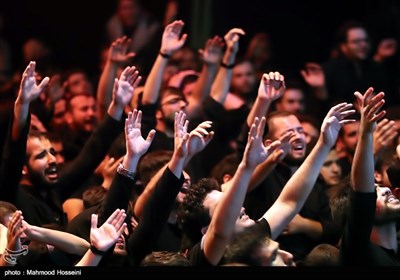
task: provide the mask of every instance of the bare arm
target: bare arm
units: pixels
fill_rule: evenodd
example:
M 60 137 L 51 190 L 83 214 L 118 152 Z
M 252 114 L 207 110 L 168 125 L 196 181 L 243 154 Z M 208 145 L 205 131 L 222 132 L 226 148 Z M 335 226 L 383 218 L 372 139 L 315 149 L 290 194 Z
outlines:
M 379 119 L 383 118 L 386 112 L 384 111 L 379 111 L 384 103 L 384 93 L 382 92 L 373 97 L 373 88 L 369 88 L 363 96 L 358 92 L 355 93 L 360 110 L 361 115 L 360 128 L 360 136 L 355 151 L 351 173 L 351 179 L 353 190 L 360 192 L 375 192 L 374 179 L 374 167 L 373 144 L 373 133 L 376 127 L 376 123 Z
M 184 22 L 179 20 L 180 21 L 175 21 L 170 24 L 166 26 L 162 37 L 162 41 L 159 55 L 157 57 L 146 81 L 144 88 L 142 100 L 143 105 L 150 104 L 154 104 L 158 101 L 159 94 L 161 87 L 163 74 L 168 61 L 169 56 L 174 52 L 182 47 L 186 40 L 188 34 L 184 34 L 180 37 L 184 24 Z
M 35 76 L 36 62 L 31 61 L 25 70 L 22 76 L 20 87 L 17 98 L 14 105 L 14 119 L 12 129 L 12 139 L 14 140 L 18 139 L 20 133 L 27 121 L 29 112 L 29 106 L 31 102 L 37 98 L 44 89 L 49 82 L 50 78 L 46 77 L 38 84 L 37 84 Z
M 61 231 L 49 229 L 31 225 L 25 222 L 24 221 L 25 232 L 27 236 L 30 240 L 34 240 L 51 245 L 69 254 L 82 255 L 86 252 L 89 247 L 89 243 L 84 239 L 69 233 Z
M 202 57 L 203 61 L 203 65 L 202 70 L 200 74 L 192 91 L 188 97 L 189 104 L 186 109 L 188 113 L 192 118 L 198 116 L 201 112 L 202 104 L 206 97 L 210 94 L 211 88 L 221 60 L 222 54 L 223 40 L 218 35 L 212 38 L 207 40 L 204 50 L 199 50 L 199 52 Z
M 232 184 L 223 195 L 215 209 L 210 224 L 204 237 L 204 253 L 208 261 L 214 265 L 218 264 L 225 251 L 225 249 L 231 238 L 234 231 L 236 221 L 239 217 L 251 177 L 251 175 L 257 165 L 268 157 L 279 145 L 279 141 L 275 142 L 268 147 L 265 147 L 262 142 L 262 137 L 266 121 L 264 117 L 260 122 L 257 117 L 255 121 L 251 127 L 244 155 L 242 160 L 232 180 Z
M 232 76 L 232 70 L 236 57 L 237 53 L 239 49 L 239 35 L 245 35 L 245 33 L 242 29 L 238 28 L 232 28 L 224 37 L 226 45 L 226 50 L 223 57 L 222 62 L 224 66 L 219 67 L 217 75 L 211 88 L 210 96 L 216 101 L 222 104 L 224 103 L 229 90 L 230 85 Z
M 92 213 L 91 222 L 90 241 L 91 245 L 96 249 L 101 252 L 105 252 L 111 248 L 116 242 L 126 228 L 126 223 L 124 223 L 126 216 L 124 210 L 116 209 L 114 212 L 100 228 L 97 228 L 98 216 Z M 79 262 L 75 266 L 97 266 L 102 259 L 102 255 L 97 254 L 96 252 L 89 249 Z
M 135 54 L 131 52 L 127 52 L 129 46 L 131 42 L 131 39 L 129 39 L 125 36 L 118 38 L 113 42 L 109 48 L 105 65 L 100 77 L 97 92 L 97 102 L 99 113 L 99 117 L 103 118 L 112 99 L 112 95 L 114 82 L 114 78 L 116 77 L 118 69 L 122 63 L 129 61 Z
M 113 93 L 112 100 L 108 108 L 108 114 L 114 119 L 118 121 L 121 119 L 125 107 L 131 100 L 135 90 L 138 86 L 141 80 L 141 77 L 135 67 L 126 67 L 121 74 L 119 79 L 116 78 L 114 81 Z
M 299 168 L 293 175 L 286 184 L 278 198 L 262 217 L 267 220 L 270 225 L 271 231 L 271 236 L 274 240 L 295 216 L 299 212 L 312 189 L 315 183 L 324 161 L 330 149 L 334 145 L 341 127 L 345 123 L 353 121 L 344 119 L 356 111 L 350 110 L 353 104 L 341 103 L 331 108 L 324 120 L 321 129 L 321 133 L 317 143 L 313 149 Z

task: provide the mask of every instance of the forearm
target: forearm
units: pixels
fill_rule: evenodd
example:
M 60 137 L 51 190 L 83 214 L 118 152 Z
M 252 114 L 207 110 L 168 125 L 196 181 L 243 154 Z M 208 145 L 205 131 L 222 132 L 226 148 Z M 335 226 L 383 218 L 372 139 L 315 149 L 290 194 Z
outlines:
M 162 83 L 163 74 L 168 61 L 168 58 L 163 57 L 159 54 L 157 57 L 155 62 L 151 70 L 144 86 L 142 101 L 142 105 L 152 104 L 156 103 L 158 99 Z
M 231 80 L 232 76 L 232 69 L 228 69 L 224 67 L 220 67 L 218 71 L 217 75 L 211 88 L 210 96 L 216 101 L 221 104 L 223 104 L 224 103 L 229 90 Z
M 61 231 L 53 230 L 35 226 L 31 226 L 31 231 L 29 235 L 29 239 L 45 243 L 53 246 L 65 252 L 70 254 L 83 255 L 89 247 L 91 245 L 87 241 L 79 237 L 69 233 Z
M 253 190 L 261 184 L 270 173 L 270 172 L 276 168 L 277 163 L 267 159 L 266 161 L 257 166 L 252 176 L 249 184 L 248 191 L 249 192 Z
M 29 111 L 29 104 L 24 104 L 20 101 L 17 99 L 14 104 L 14 119 L 12 125 L 12 140 L 14 140 L 18 139 L 22 130 L 27 123 Z
M 323 228 L 321 223 L 317 221 L 305 218 L 302 219 L 304 219 L 301 233 L 302 233 L 308 236 L 314 240 L 319 240 L 321 237 L 323 233 Z
M 110 105 L 112 98 L 112 94 L 114 82 L 114 78 L 115 78 L 117 74 L 118 66 L 114 63 L 109 60 L 108 59 L 99 80 L 97 92 L 97 102 L 99 113 L 99 117 L 102 118 L 106 114 L 108 106 Z
M 250 128 L 253 123 L 256 116 L 257 117 L 260 119 L 263 117 L 266 117 L 269 108 L 271 103 L 270 101 L 264 98 L 256 98 L 255 102 L 250 111 L 247 118 L 247 124 Z
M 75 266 L 97 266 L 100 262 L 102 258 L 102 256 L 94 254 L 89 248 L 81 259 Z

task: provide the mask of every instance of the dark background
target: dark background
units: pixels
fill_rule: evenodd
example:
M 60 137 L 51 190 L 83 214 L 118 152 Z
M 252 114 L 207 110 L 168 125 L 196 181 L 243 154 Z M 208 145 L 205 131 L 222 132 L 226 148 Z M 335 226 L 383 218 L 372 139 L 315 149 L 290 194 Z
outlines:
M 395 35 L 399 39 L 400 23 L 400 1 L 382 0 L 361 0 L 311 1 L 299 0 L 295 1 L 283 0 L 276 1 L 260 0 L 248 0 L 244 1 L 230 0 L 212 0 L 212 9 L 204 20 L 211 20 L 213 24 L 210 36 L 216 34 L 223 36 L 231 27 L 241 27 L 246 31 L 247 35 L 241 39 L 241 51 L 244 49 L 252 35 L 260 31 L 265 31 L 271 35 L 277 57 L 280 62 L 288 68 L 297 69 L 306 61 L 311 60 L 322 62 L 329 58 L 329 53 L 333 43 L 335 30 L 346 19 L 357 19 L 363 21 L 368 27 L 374 42 L 387 35 Z M 12 45 L 13 59 L 16 65 L 20 62 L 21 46 L 24 41 L 30 37 L 39 37 L 46 40 L 54 50 L 56 63 L 62 67 L 79 66 L 91 71 L 96 71 L 98 67 L 99 50 L 104 38 L 104 27 L 107 20 L 114 11 L 115 1 L 109 0 L 94 1 L 72 0 L 67 1 L 29 0 L 2 0 L 0 4 L 0 11 L 5 17 L 5 26 L 2 34 Z M 193 0 L 181 0 L 180 18 L 188 24 L 193 16 Z M 162 18 L 166 0 L 144 0 L 145 4 L 157 17 Z M 187 26 L 189 36 L 195 36 Z

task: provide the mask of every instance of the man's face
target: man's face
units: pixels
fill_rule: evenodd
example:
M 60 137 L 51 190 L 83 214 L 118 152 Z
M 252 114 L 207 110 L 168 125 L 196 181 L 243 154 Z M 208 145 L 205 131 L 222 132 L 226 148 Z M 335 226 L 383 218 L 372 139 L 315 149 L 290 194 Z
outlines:
M 84 72 L 76 72 L 71 74 L 68 78 L 66 82 L 66 85 L 68 85 L 69 92 L 73 95 L 82 94 L 92 94 L 93 92 L 93 87 L 91 83 Z
M 68 122 L 71 127 L 78 131 L 91 132 L 93 131 L 97 123 L 97 114 L 95 98 L 93 96 L 79 95 L 74 97 L 70 101 L 71 108 L 68 114 Z
M 186 108 L 188 104 L 186 100 L 184 100 L 181 96 L 174 94 L 165 94 L 161 100 L 160 107 L 158 111 L 157 116 L 158 121 L 164 122 L 167 127 L 171 129 L 174 129 L 175 113 L 176 112 L 182 111 L 186 113 Z
M 377 195 L 376 206 L 375 223 L 384 223 L 393 222 L 397 220 L 400 216 L 400 202 L 393 194 L 390 188 L 386 187 L 382 187 L 376 186 Z
M 346 152 L 352 155 L 354 154 L 358 139 L 359 121 L 358 121 L 346 124 L 342 127 L 343 131 L 343 133 L 341 139 L 344 146 L 346 150 Z
M 283 95 L 276 104 L 276 107 L 278 111 L 286 111 L 292 113 L 300 113 L 304 111 L 304 96 L 303 92 L 299 89 L 291 88 L 287 88 L 289 89 L 286 89 Z
M 204 208 L 209 210 L 210 216 L 211 218 L 214 214 L 218 204 L 222 198 L 223 194 L 221 191 L 214 190 L 209 193 L 208 193 L 203 202 L 203 204 Z M 256 222 L 250 218 L 249 217 L 249 216 L 245 214 L 245 208 L 242 207 L 238 217 L 236 221 L 235 228 L 235 232 L 240 232 L 246 227 L 253 225 Z
M 306 154 L 306 147 L 305 136 L 303 128 L 300 122 L 295 115 L 290 115 L 288 116 L 279 116 L 274 118 L 268 122 L 268 124 L 273 132 L 271 141 L 277 140 L 281 137 L 288 132 L 294 132 L 294 135 L 290 138 L 289 142 L 291 146 L 291 149 L 285 158 L 284 161 L 290 165 L 297 165 L 303 161 Z
M 60 127 L 64 122 L 65 124 L 66 103 L 65 99 L 59 99 L 54 105 L 53 116 L 51 121 L 53 127 Z
M 265 244 L 261 249 L 259 253 L 261 254 L 262 262 L 262 266 L 293 266 L 294 264 L 293 259 L 293 255 L 290 253 L 286 251 L 279 249 L 279 243 L 275 241 L 270 239 L 269 242 L 265 242 Z
M 56 183 L 58 179 L 57 162 L 56 164 L 55 152 L 49 140 L 45 138 L 39 138 L 33 137 L 28 139 L 27 144 L 27 155 L 29 156 L 27 160 L 26 171 L 27 175 L 32 184 L 46 185 L 50 185 Z
M 181 190 L 178 194 L 177 197 L 177 201 L 178 203 L 182 203 L 184 199 L 185 198 L 189 188 L 191 187 L 191 180 L 190 176 L 187 172 L 183 171 L 183 175 L 185 179 L 185 180 L 182 186 Z
M 245 96 L 252 93 L 254 90 L 256 86 L 256 75 L 254 69 L 254 67 L 249 62 L 245 62 L 235 66 L 233 69 L 232 75 L 231 86 L 232 92 L 233 92 L 241 96 Z
M 343 46 L 344 52 L 349 58 L 353 59 L 362 60 L 366 59 L 369 53 L 370 49 L 370 44 L 369 40 L 368 35 L 365 29 L 361 28 L 351 28 L 347 33 L 347 41 Z

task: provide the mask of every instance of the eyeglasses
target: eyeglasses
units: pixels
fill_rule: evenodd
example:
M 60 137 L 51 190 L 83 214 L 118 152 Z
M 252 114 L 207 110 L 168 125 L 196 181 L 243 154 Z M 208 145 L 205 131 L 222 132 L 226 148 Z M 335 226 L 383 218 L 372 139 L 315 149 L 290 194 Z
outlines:
M 184 105 L 187 106 L 188 104 L 188 102 L 182 98 L 180 97 L 176 97 L 178 98 L 174 98 L 166 101 L 162 103 L 161 102 L 161 106 L 168 105 L 175 105 L 182 101 L 186 104 Z

